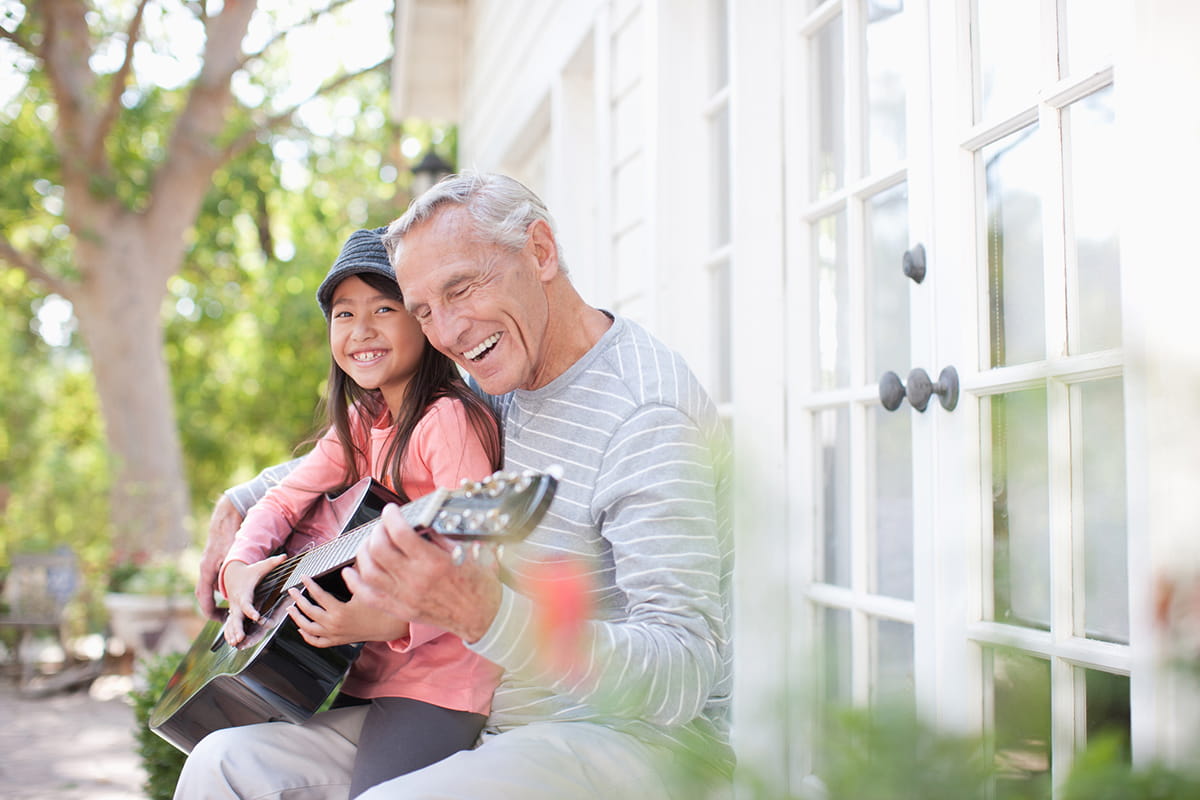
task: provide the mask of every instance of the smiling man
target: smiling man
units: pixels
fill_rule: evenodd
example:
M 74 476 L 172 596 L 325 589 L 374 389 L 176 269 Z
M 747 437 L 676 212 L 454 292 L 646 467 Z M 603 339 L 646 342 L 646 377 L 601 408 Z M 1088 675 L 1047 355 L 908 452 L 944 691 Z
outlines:
M 384 236 L 406 304 L 434 346 L 457 362 L 489 397 L 502 420 L 506 469 L 544 471 L 560 465 L 564 472 L 549 513 L 523 544 L 505 551 L 505 580 L 477 563 L 455 566 L 444 548 L 417 535 L 398 513 L 388 513 L 346 577 L 355 593 L 402 618 L 426 622 L 460 635 L 471 649 L 505 669 L 480 746 L 373 789 L 364 798 L 476 798 L 673 797 L 685 791 L 672 776 L 706 764 L 709 789 L 730 774 L 734 762 L 727 738 L 731 677 L 730 591 L 732 550 L 728 503 L 728 447 L 714 405 L 681 358 L 633 322 L 585 304 L 569 280 L 552 218 L 539 198 L 517 181 L 496 174 L 453 175 L 420 196 Z M 547 658 L 544 628 L 556 595 L 529 590 L 540 567 L 565 557 L 581 575 L 587 616 L 573 632 L 571 658 Z
M 636 323 L 584 303 L 568 277 L 553 219 L 538 196 L 516 181 L 500 175 L 464 174 L 449 177 L 420 196 L 383 236 L 407 307 L 433 345 L 467 372 L 501 419 L 506 470 L 561 471 L 557 492 L 542 522 L 521 544 L 505 548 L 501 570 L 486 558 L 457 563 L 447 542 L 421 538 L 392 506 L 343 576 L 355 596 L 402 619 L 431 625 L 461 637 L 469 649 L 504 669 L 478 746 L 371 788 L 360 799 L 412 798 L 545 800 L 713 797 L 727 789 L 734 762 L 729 736 L 732 649 L 730 596 L 733 560 L 729 502 L 729 449 L 715 406 L 682 359 Z M 326 726 L 293 748 L 239 752 L 240 762 L 262 766 L 248 772 L 214 764 L 206 797 L 344 798 L 360 733 Z M 285 759 L 309 770 L 288 789 L 271 782 L 271 765 Z M 260 479 L 245 486 L 256 497 L 266 488 Z

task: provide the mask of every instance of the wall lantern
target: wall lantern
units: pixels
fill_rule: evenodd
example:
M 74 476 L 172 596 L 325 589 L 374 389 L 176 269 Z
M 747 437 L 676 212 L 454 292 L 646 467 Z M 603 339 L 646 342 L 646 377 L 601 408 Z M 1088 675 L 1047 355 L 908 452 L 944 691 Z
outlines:
M 431 148 L 425 154 L 419 162 L 410 169 L 413 175 L 411 188 L 413 198 L 418 197 L 440 180 L 453 172 L 453 165 L 444 160 Z

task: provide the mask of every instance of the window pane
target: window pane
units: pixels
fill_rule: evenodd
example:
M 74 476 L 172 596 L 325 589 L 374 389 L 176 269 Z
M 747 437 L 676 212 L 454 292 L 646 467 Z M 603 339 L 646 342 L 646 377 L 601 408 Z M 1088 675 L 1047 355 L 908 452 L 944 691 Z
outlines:
M 1075 353 L 1119 347 L 1122 341 L 1117 187 L 1111 169 L 1117 154 L 1112 86 L 1076 102 L 1064 112 L 1064 138 L 1068 165 L 1067 182 L 1074 236 L 1073 242 L 1078 266 L 1079 340 L 1070 350 Z
M 991 650 L 995 747 L 995 764 L 997 771 L 995 799 L 1000 800 L 1024 800 L 1050 796 L 1051 751 L 1050 747 L 1051 711 L 1049 663 L 1044 660 L 1011 651 Z
M 1083 72 L 1111 61 L 1115 36 L 1114 22 L 1117 17 L 1114 0 L 1065 0 L 1064 16 L 1066 51 L 1060 59 L 1063 65 L 1064 76 Z
M 818 351 L 814 360 L 817 368 L 816 385 L 823 390 L 849 385 L 849 299 L 845 212 L 819 219 L 814 227 L 813 234 L 815 250 L 815 298 L 817 306 L 814 318 L 817 328 L 815 339 Z
M 820 461 L 818 466 L 821 482 L 818 500 L 818 529 L 822 534 L 816 541 L 822 552 L 817 553 L 815 562 L 821 572 L 817 577 L 818 581 L 845 586 L 850 585 L 849 459 L 849 439 L 848 410 L 844 408 L 820 412 L 815 419 L 814 441 L 818 444 Z
M 1032 107 L 1037 99 L 1039 51 L 1039 15 L 1038 0 L 978 0 L 978 37 L 979 41 L 978 68 L 981 91 L 980 120 L 987 120 L 1026 107 Z
M 908 624 L 889 620 L 875 619 L 872 623 L 872 682 L 871 689 L 873 705 L 901 706 L 913 710 L 915 701 L 913 666 L 913 627 Z
M 1033 389 L 991 397 L 994 575 L 994 607 L 996 621 L 1048 629 L 1050 616 L 1049 545 L 1047 414 L 1045 389 Z
M 1129 641 L 1129 622 L 1127 564 L 1127 545 L 1123 386 L 1120 377 L 1077 385 L 1073 389 L 1080 397 L 1081 417 L 1073 434 L 1082 442 L 1082 463 L 1077 465 L 1078 499 L 1082 506 L 1084 548 L 1085 606 L 1084 623 L 1087 636 L 1124 643 Z
M 906 157 L 906 95 L 904 66 L 909 57 L 908 49 L 910 38 L 903 0 L 867 0 L 866 55 L 867 97 L 867 172 L 882 170 Z
M 987 236 L 991 366 L 995 367 L 1039 360 L 1045 358 L 1045 324 L 1041 205 L 1038 182 L 1041 178 L 1041 160 L 1038 156 L 1035 139 L 1036 126 L 1031 126 L 988 146 L 982 151 L 986 180 Z
M 1114 737 L 1119 744 L 1118 750 L 1125 764 L 1131 763 L 1130 703 L 1130 686 L 1128 677 L 1092 670 L 1079 670 L 1084 674 L 1086 689 L 1087 738 L 1089 742 L 1101 736 Z
M 844 129 L 844 83 L 842 18 L 840 13 L 819 30 L 813 42 L 813 73 L 816 84 L 814 94 L 817 106 L 812 116 L 814 128 L 814 162 L 812 166 L 812 191 L 815 198 L 822 198 L 842 187 L 844 180 L 845 138 Z
M 878 406 L 870 418 L 875 442 L 874 509 L 875 592 L 900 599 L 913 600 L 913 537 L 912 482 L 912 414 L 888 412 Z
M 867 305 L 869 312 L 866 321 L 869 347 L 867 374 L 875 379 L 889 370 L 905 376 L 911 366 L 909 296 L 910 280 L 903 274 L 902 263 L 908 240 L 908 207 L 907 184 L 900 184 L 870 199 L 865 208 L 865 223 L 867 242 Z
M 821 684 L 818 696 L 821 702 L 822 724 L 828 730 L 833 724 L 833 715 L 851 705 L 851 624 L 850 611 L 843 609 L 817 608 L 818 639 L 822 648 L 820 667 L 821 673 Z M 838 759 L 837 753 L 829 753 L 818 743 L 814 750 L 815 767 L 819 774 L 822 765 Z M 819 741 L 825 741 L 828 737 L 818 737 Z

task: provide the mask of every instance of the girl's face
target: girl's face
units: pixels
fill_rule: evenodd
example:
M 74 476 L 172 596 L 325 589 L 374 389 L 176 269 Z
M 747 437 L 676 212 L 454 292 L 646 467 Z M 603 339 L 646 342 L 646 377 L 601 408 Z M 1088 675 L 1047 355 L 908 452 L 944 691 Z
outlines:
M 416 371 L 425 345 L 425 339 L 419 325 L 397 300 L 378 291 L 357 276 L 350 276 L 339 283 L 333 294 L 330 321 L 330 347 L 335 363 L 363 389 L 379 389 L 394 417 L 398 414 L 409 381 Z

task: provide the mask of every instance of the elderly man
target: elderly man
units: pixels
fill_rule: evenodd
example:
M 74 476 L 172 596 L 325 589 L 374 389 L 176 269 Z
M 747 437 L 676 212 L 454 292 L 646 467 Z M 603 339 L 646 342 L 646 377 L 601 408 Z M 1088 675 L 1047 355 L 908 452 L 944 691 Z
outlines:
M 541 200 L 519 182 L 496 174 L 453 175 L 420 196 L 384 236 L 408 308 L 435 347 L 457 362 L 490 399 L 503 422 L 505 468 L 511 470 L 563 469 L 557 493 L 542 523 L 518 546 L 506 549 L 500 571 L 484 559 L 457 564 L 445 543 L 420 537 L 392 507 L 344 575 L 352 592 L 401 618 L 428 623 L 461 636 L 469 648 L 505 669 L 479 746 L 370 789 L 361 798 L 677 798 L 687 791 L 677 778 L 688 773 L 710 788 L 724 782 L 734 767 L 728 739 L 732 655 L 730 621 L 732 546 L 728 500 L 730 454 L 715 407 L 681 358 L 633 322 L 585 304 L 568 278 L 552 219 Z M 248 768 L 257 761 L 259 778 L 230 796 L 336 796 L 355 748 L 355 733 L 332 730 L 312 753 L 311 792 L 266 794 L 272 753 L 241 752 L 238 760 Z M 536 589 L 540 569 L 564 561 L 574 566 L 577 619 L 562 625 L 561 596 Z M 231 769 L 212 781 L 223 785 Z

